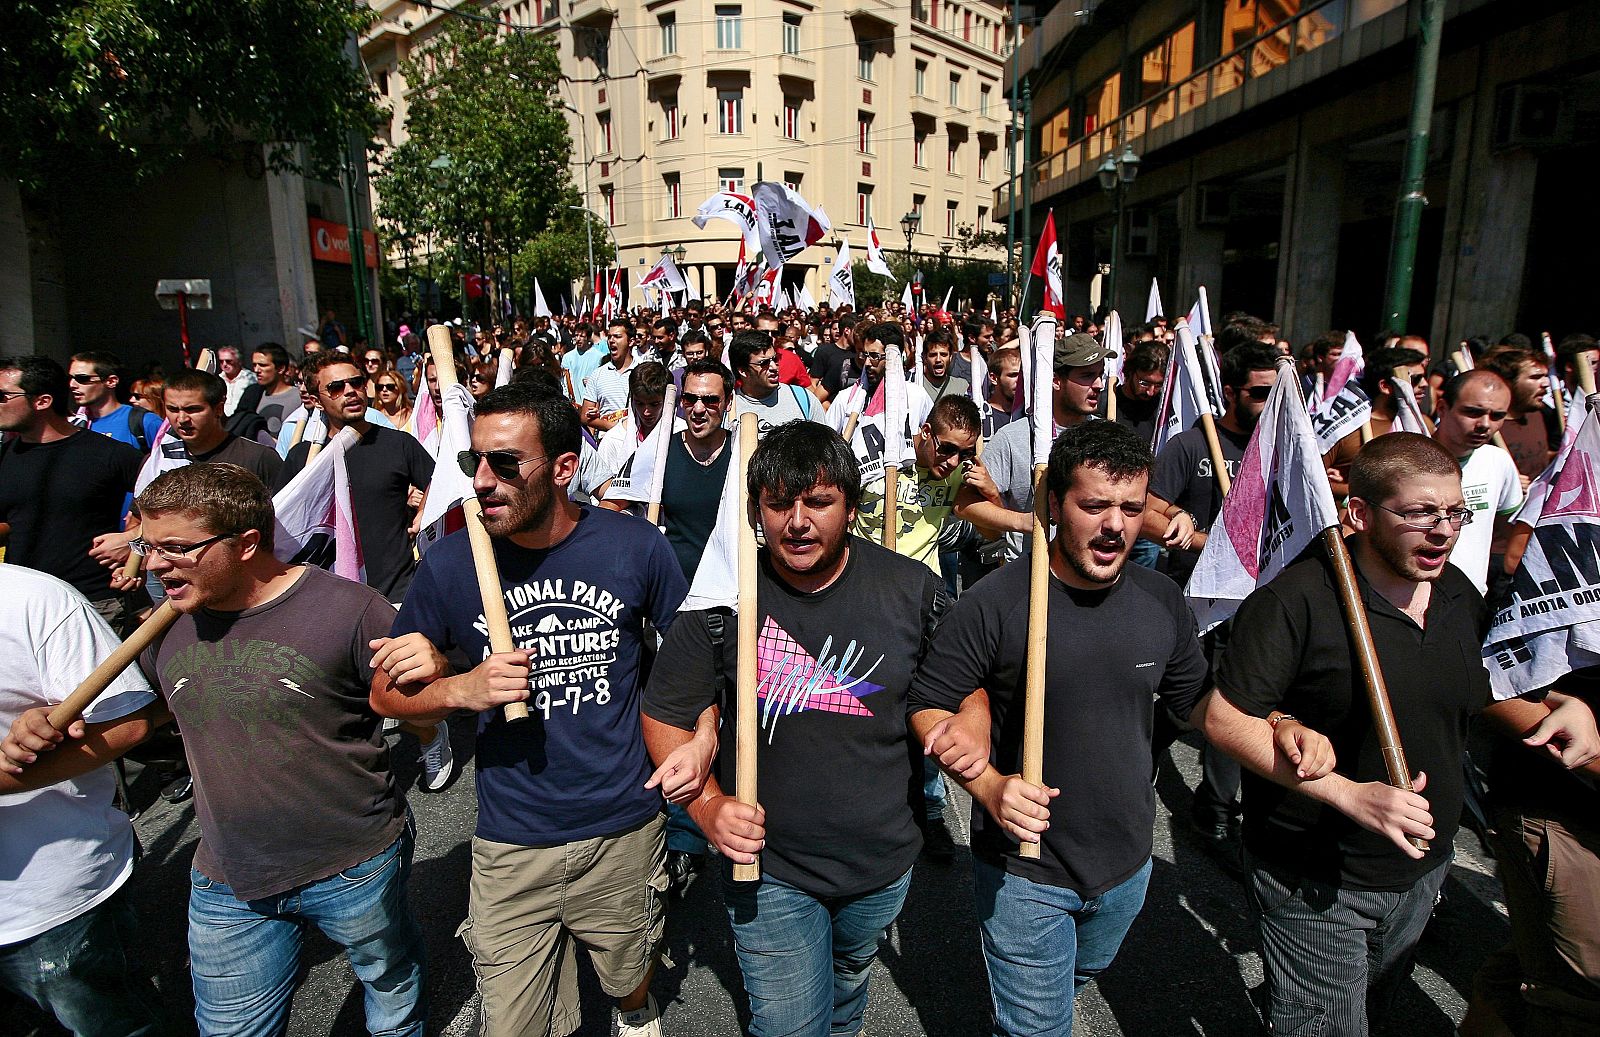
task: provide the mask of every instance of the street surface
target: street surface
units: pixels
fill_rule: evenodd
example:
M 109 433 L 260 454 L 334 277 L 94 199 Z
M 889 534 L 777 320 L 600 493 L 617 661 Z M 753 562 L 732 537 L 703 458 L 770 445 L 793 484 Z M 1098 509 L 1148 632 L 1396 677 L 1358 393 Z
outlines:
M 1258 1032 L 1249 992 L 1262 983 L 1254 922 L 1244 890 L 1205 855 L 1186 822 L 1189 790 L 1199 776 L 1198 756 L 1192 735 L 1175 746 L 1159 772 L 1154 872 L 1145 907 L 1113 967 L 1079 998 L 1076 1034 L 1086 1037 L 1170 1035 L 1251 1035 Z M 965 849 L 952 865 L 919 864 L 904 913 L 889 934 L 874 973 L 864 1033 L 874 1037 L 980 1037 L 987 1032 L 988 998 Z M 431 986 L 430 1034 L 474 1035 L 477 1004 L 469 956 L 453 934 L 466 913 L 469 846 L 475 816 L 470 717 L 452 721 L 458 775 L 442 794 L 409 793 L 420 836 L 410 888 L 414 908 L 427 935 Z M 1451 1034 L 1462 1014 L 1476 967 L 1509 935 L 1500 890 L 1477 838 L 1463 828 L 1444 900 L 1419 950 L 1415 980 L 1404 988 L 1393 1015 L 1373 1032 L 1422 1037 Z M 739 975 L 714 876 L 702 876 L 668 913 L 668 965 L 658 971 L 654 984 L 669 1037 L 727 1037 L 741 1032 L 744 1008 Z M 144 810 L 135 826 L 146 853 L 131 881 L 144 928 L 139 956 L 155 965 L 164 994 L 192 1018 L 185 950 L 187 872 L 198 832 L 191 803 L 171 805 L 156 797 L 161 783 L 155 767 L 129 766 L 133 801 Z M 360 987 L 337 949 L 313 931 L 305 943 L 306 976 L 295 998 L 290 1033 L 295 1037 L 364 1034 Z M 609 1005 L 585 966 L 585 1037 L 604 1037 L 614 1032 Z M 414 740 L 402 736 L 396 744 L 397 770 L 405 788 L 414 789 L 421 769 Z M 61 1031 L 25 1011 L 9 1032 L 53 1037 Z M 958 843 L 966 844 L 967 799 L 958 791 L 949 815 Z M 0 996 L 0 1014 L 17 1021 L 16 1011 Z

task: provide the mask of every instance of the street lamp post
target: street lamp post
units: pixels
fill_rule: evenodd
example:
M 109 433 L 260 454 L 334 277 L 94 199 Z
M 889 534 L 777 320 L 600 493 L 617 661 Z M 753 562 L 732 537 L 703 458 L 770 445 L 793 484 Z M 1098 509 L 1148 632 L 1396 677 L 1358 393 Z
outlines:
M 1135 181 L 1142 161 L 1129 144 L 1124 144 L 1121 153 L 1114 156 L 1108 154 L 1097 170 L 1097 177 L 1101 188 L 1113 197 L 1113 219 L 1110 268 L 1106 297 L 1102 302 L 1103 307 L 1108 310 L 1117 308 L 1117 278 L 1120 271 L 1120 233 L 1125 189 Z
M 913 237 L 917 230 L 920 223 L 920 215 L 915 212 L 909 212 L 902 216 L 899 222 L 906 241 L 906 253 L 908 270 L 912 262 L 912 249 Z

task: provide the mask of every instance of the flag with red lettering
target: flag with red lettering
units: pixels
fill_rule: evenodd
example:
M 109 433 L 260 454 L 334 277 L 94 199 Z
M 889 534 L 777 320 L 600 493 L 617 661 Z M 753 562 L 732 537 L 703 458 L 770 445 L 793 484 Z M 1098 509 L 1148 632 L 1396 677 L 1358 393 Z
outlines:
M 1044 296 L 1042 306 L 1053 314 L 1059 320 L 1065 320 L 1064 297 L 1062 282 L 1062 258 L 1058 245 L 1052 211 L 1048 214 L 1031 267 L 1031 272 L 1034 276 L 1044 278 Z
M 757 229 L 761 250 L 768 267 L 779 268 L 807 247 L 821 241 L 831 229 L 831 224 L 821 207 L 814 208 L 796 191 L 781 183 L 762 181 L 756 184 L 752 193 L 756 207 Z
M 1293 366 L 1280 365 L 1278 376 L 1185 592 L 1202 634 L 1231 617 L 1246 597 L 1298 557 L 1324 530 L 1338 525 L 1338 515 L 1317 441 L 1301 399 Z

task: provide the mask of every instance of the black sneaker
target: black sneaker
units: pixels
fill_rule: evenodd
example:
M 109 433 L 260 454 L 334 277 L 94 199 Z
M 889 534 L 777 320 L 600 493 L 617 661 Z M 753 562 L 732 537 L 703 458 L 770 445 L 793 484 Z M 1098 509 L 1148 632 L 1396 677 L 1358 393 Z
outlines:
M 920 858 L 933 863 L 949 863 L 955 859 L 956 845 L 944 819 L 927 819 L 923 826 L 923 845 Z
M 192 797 L 192 777 L 189 773 L 185 772 L 163 788 L 160 794 L 162 799 L 169 803 L 178 804 Z
M 1233 826 L 1227 823 L 1217 824 L 1206 824 L 1194 823 L 1194 829 L 1205 852 L 1232 878 L 1243 882 L 1245 874 L 1242 843 Z
M 668 895 L 676 899 L 684 894 L 704 865 L 704 857 L 680 850 L 668 850 L 665 868 L 668 878 Z

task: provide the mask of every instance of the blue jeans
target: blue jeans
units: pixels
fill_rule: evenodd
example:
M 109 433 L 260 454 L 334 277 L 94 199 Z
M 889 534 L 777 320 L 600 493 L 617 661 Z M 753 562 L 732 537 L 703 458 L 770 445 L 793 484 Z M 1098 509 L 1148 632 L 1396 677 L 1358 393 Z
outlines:
M 422 1035 L 425 1018 L 423 936 L 407 905 L 406 890 L 414 844 L 414 827 L 409 817 L 401 836 L 380 854 L 330 877 L 272 897 L 249 901 L 236 900 L 229 887 L 192 869 L 189 914 L 189 941 L 197 1023 L 201 1035 L 277 1036 L 287 1031 L 289 1007 L 298 970 L 304 927 L 314 925 L 343 949 L 364 989 L 366 1024 L 373 1035 Z
M 998 1037 L 1071 1037 L 1075 996 L 1082 987 L 1109 966 L 1143 905 L 1152 867 L 1148 860 L 1136 874 L 1101 895 L 1084 899 L 1071 889 L 1041 884 L 1009 873 L 980 859 L 974 858 L 977 911 L 994 1009 L 993 1036 Z
M 688 853 L 692 855 L 703 856 L 709 852 L 707 840 L 684 807 L 668 802 L 667 807 L 666 834 L 666 845 L 668 850 Z
M 79 1037 L 142 1037 L 171 1031 L 150 978 L 130 963 L 129 954 L 140 955 L 137 921 L 126 883 L 117 893 L 84 913 L 26 940 L 0 948 L 0 990 L 9 990 L 35 1004 Z
M 910 883 L 911 871 L 881 889 L 855 897 L 820 898 L 767 875 L 758 882 L 732 882 L 731 867 L 724 858 L 723 893 L 751 1011 L 750 1037 L 852 1037 L 859 1032 L 867 1001 L 869 973 L 882 935 L 901 910 Z
M 923 759 L 924 780 L 923 786 L 925 817 L 932 822 L 942 820 L 946 796 L 946 787 L 943 773 L 935 757 L 926 755 Z
M 1135 543 L 1129 557 L 1130 562 L 1144 567 L 1154 569 L 1159 561 L 1161 549 L 1160 545 L 1151 540 L 1140 538 Z

